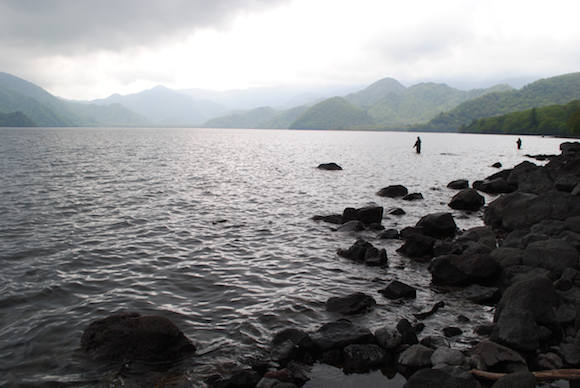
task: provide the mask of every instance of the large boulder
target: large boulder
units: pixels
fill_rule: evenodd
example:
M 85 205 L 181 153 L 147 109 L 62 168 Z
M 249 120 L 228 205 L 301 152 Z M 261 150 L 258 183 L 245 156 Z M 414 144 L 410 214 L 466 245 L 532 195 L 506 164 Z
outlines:
M 112 315 L 106 318 L 92 322 L 86 329 L 81 339 L 81 351 L 92 359 L 99 361 L 114 361 L 135 360 L 149 362 L 172 362 L 186 356 L 191 355 L 196 352 L 196 346 L 166 317 L 157 315 L 151 316 L 144 316 L 135 312 L 126 312 Z
M 579 269 L 579 256 L 577 250 L 564 240 L 554 239 L 547 239 L 549 240 L 537 241 L 532 243 L 527 246 L 523 253 L 522 260 L 522 264 L 527 266 L 544 268 L 549 270 L 559 277 L 563 272 L 567 268 Z
M 343 212 L 342 219 L 342 224 L 352 220 L 356 220 L 361 222 L 367 226 L 375 223 L 379 224 L 382 222 L 384 207 L 376 206 L 371 206 L 357 209 L 353 208 L 345 208 Z
M 320 352 L 335 349 L 341 349 L 352 344 L 367 344 L 375 342 L 374 336 L 369 330 L 368 328 L 358 326 L 346 320 L 341 320 L 334 322 L 325 324 L 316 332 L 311 336 L 312 340 Z
M 399 253 L 410 258 L 420 261 L 429 261 L 433 256 L 433 251 L 435 243 L 435 239 L 431 237 L 418 233 L 410 233 L 402 235 L 404 239 L 406 243 L 396 250 Z
M 501 178 L 496 178 L 491 180 L 486 179 L 482 181 L 475 181 L 473 184 L 473 188 L 480 191 L 490 194 L 508 193 L 514 190 L 508 185 L 505 179 Z
M 393 197 L 402 197 L 408 194 L 408 190 L 405 186 L 399 185 L 392 185 L 387 187 L 383 188 L 376 193 L 378 196 L 395 198 Z
M 458 210 L 468 210 L 475 211 L 484 205 L 485 201 L 484 197 L 479 194 L 476 189 L 471 189 L 467 188 L 462 190 L 454 196 L 448 205 L 450 208 Z
M 412 299 L 416 298 L 416 289 L 410 286 L 399 281 L 395 280 L 384 289 L 378 292 L 382 294 L 389 299 L 393 299 L 408 298 Z
M 479 388 L 480 386 L 479 382 L 469 373 L 459 368 L 450 367 L 446 367 L 441 369 L 437 369 L 427 368 L 418 370 L 408 379 L 403 388 L 475 388 Z
M 568 193 L 560 192 L 551 192 L 541 195 L 516 191 L 516 192 L 502 196 L 490 203 L 484 214 L 484 222 L 488 225 L 494 228 L 502 228 L 509 231 L 519 229 L 529 229 L 534 225 L 544 220 L 550 219 L 555 220 L 565 220 L 570 217 L 580 216 L 580 198 Z
M 360 263 L 364 263 L 371 266 L 382 266 L 387 264 L 387 254 L 384 248 L 380 250 L 376 248 L 371 244 L 361 239 L 359 239 L 349 248 L 345 250 L 341 249 L 337 252 L 338 255 L 355 261 Z
M 543 327 L 549 329 L 548 336 L 556 338 L 561 335 L 561 328 L 557 325 L 555 309 L 558 304 L 558 296 L 551 281 L 547 278 L 536 278 L 515 283 L 506 290 L 496 308 L 494 319 L 496 323 L 492 335 L 492 340 L 512 348 L 528 352 L 533 352 L 538 348 L 542 339 L 546 340 Z
M 355 372 L 359 373 L 366 372 L 371 369 L 382 367 L 390 360 L 390 356 L 384 349 L 377 345 L 373 344 L 354 344 L 346 346 L 343 350 L 343 358 L 346 372 Z
M 455 180 L 449 183 L 448 183 L 447 187 L 453 189 L 460 190 L 465 189 L 469 187 L 469 183 L 468 180 L 462 179 L 458 179 L 460 180 Z
M 457 230 L 457 226 L 451 213 L 438 213 L 430 214 L 421 218 L 414 227 L 423 229 L 423 234 L 432 237 L 442 239 L 454 236 Z
M 430 263 L 428 269 L 432 275 L 433 282 L 437 284 L 460 286 L 465 286 L 474 283 L 486 282 L 494 278 L 499 272 L 500 268 L 498 263 L 489 254 L 471 254 L 469 255 L 447 255 L 434 258 Z
M 343 297 L 333 297 L 328 299 L 325 305 L 327 311 L 340 313 L 346 315 L 360 314 L 370 312 L 376 304 L 376 302 L 372 296 L 359 292 Z

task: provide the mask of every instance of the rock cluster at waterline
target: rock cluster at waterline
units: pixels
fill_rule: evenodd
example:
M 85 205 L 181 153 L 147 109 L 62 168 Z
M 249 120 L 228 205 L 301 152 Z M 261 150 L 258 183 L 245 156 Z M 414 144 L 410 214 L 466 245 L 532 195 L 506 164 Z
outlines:
M 392 310 L 396 315 L 396 302 L 416 298 L 416 289 L 396 279 L 376 295 L 360 293 L 330 298 L 323 308 L 344 318 L 331 322 L 321 322 L 316 331 L 308 332 L 289 327 L 278 332 L 271 342 L 269 358 L 230 376 L 220 376 L 207 383 L 214 387 L 293 387 L 303 385 L 308 379 L 309 368 L 315 361 L 337 366 L 350 374 L 391 366 L 407 377 L 406 388 L 431 386 L 444 387 L 465 387 L 492 386 L 488 379 L 499 379 L 497 387 L 510 386 L 533 387 L 540 378 L 560 378 L 565 374 L 554 370 L 580 368 L 580 196 L 580 143 L 561 145 L 562 155 L 555 157 L 544 167 L 528 162 L 473 183 L 471 189 L 465 179 L 449 185 L 450 207 L 466 214 L 483 209 L 482 192 L 499 195 L 484 210 L 484 226 L 462 231 L 457 229 L 452 212 L 427 214 L 413 226 L 399 230 L 384 230 L 382 223 L 384 207 L 346 208 L 342 214 L 315 216 L 314 220 L 332 223 L 334 231 L 345 231 L 366 237 L 336 248 L 339 255 L 364 265 L 384 267 L 389 265 L 389 257 L 369 241 L 369 235 L 374 233 L 377 240 L 388 238 L 404 240 L 397 252 L 407 260 L 428 263 L 432 285 L 451 287 L 466 300 L 493 307 L 495 311 L 492 325 L 472 327 L 478 338 L 470 348 L 459 350 L 454 347 L 454 339 L 462 335 L 462 329 L 454 326 L 445 327 L 438 335 L 422 336 L 422 329 L 431 326 L 446 304 L 440 302 L 413 317 L 400 317 L 395 326 L 388 325 L 372 331 L 349 320 L 354 315 L 364 315 L 376 309 L 376 297 L 393 303 Z M 400 199 L 409 193 L 400 192 L 386 197 Z M 398 208 L 397 217 L 405 217 L 404 211 Z M 457 312 L 458 320 L 467 319 Z

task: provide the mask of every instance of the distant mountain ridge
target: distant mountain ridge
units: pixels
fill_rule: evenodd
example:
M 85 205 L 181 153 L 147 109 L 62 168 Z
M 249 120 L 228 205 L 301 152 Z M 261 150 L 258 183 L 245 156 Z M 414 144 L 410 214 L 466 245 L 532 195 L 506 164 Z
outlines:
M 104 99 L 93 100 L 91 103 L 98 105 L 121 104 L 145 117 L 151 122 L 157 124 L 200 124 L 214 117 L 225 113 L 226 109 L 222 106 L 214 102 L 205 100 L 196 100 L 179 92 L 174 91 L 163 86 L 156 86 L 156 87 L 137 93 L 123 96 L 118 94 L 114 94 Z

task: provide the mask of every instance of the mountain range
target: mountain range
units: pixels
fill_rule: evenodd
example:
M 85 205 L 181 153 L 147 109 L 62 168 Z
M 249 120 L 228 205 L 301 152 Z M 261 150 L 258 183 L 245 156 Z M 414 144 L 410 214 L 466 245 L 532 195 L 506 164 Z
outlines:
M 564 104 L 580 97 L 580 72 L 535 81 L 518 90 L 504 83 L 487 88 L 462 91 L 443 84 L 427 82 L 406 87 L 393 78 L 384 78 L 366 87 L 350 87 L 342 86 L 319 88 L 309 91 L 293 87 L 252 88 L 244 90 L 216 91 L 197 89 L 172 90 L 161 86 L 130 95 L 114 94 L 106 98 L 90 101 L 73 101 L 57 98 L 36 85 L 6 73 L 0 73 L 0 114 L 0 125 L 29 126 L 161 126 L 174 125 L 216 128 L 365 129 L 383 130 L 456 131 L 474 120 L 554 104 Z

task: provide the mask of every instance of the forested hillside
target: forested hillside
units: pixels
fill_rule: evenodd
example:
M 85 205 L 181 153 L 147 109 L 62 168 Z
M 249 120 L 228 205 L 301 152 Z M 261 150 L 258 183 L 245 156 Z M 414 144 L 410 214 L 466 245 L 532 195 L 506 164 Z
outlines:
M 558 104 L 563 105 L 574 99 L 580 99 L 580 72 L 539 80 L 528 85 L 519 90 L 490 93 L 469 101 L 464 102 L 447 112 L 441 113 L 426 124 L 417 126 L 412 129 L 420 131 L 438 131 L 453 132 L 458 130 L 461 125 L 468 125 L 474 120 L 491 117 L 503 114 Z
M 23 113 L 19 111 L 11 113 L 0 113 L 0 127 L 37 127 L 37 124 L 31 119 Z
M 327 129 L 334 130 L 357 129 L 375 129 L 375 124 L 366 112 L 359 109 L 343 98 L 339 97 L 335 97 L 323 101 L 309 108 L 303 113 L 290 125 L 289 129 Z
M 203 127 L 210 128 L 254 128 L 266 121 L 271 119 L 280 113 L 270 107 L 261 107 L 239 114 L 232 114 L 215 118 L 208 121 L 203 124 Z
M 564 105 L 554 105 L 546 107 L 534 108 L 527 110 L 484 119 L 474 120 L 467 126 L 464 125 L 459 128 L 459 132 L 470 133 L 511 134 L 560 135 L 580 135 L 580 104 L 580 100 L 574 100 Z

